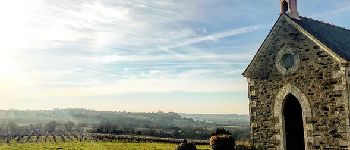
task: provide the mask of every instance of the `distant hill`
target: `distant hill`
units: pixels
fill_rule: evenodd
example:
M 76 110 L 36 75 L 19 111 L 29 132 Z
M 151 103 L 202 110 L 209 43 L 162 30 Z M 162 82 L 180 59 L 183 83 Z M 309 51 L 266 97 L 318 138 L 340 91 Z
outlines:
M 203 121 L 209 123 L 214 123 L 224 125 L 235 125 L 245 127 L 249 126 L 249 116 L 247 115 L 228 114 L 192 114 L 180 113 L 181 116 L 187 118 L 191 118 L 197 121 Z
M 180 113 L 180 114 L 172 112 L 166 113 L 162 112 L 158 112 L 146 113 L 141 112 L 109 111 L 98 111 L 80 108 L 75 109 L 64 109 L 42 110 L 0 110 L 0 121 L 11 121 L 16 122 L 20 124 L 25 124 L 46 123 L 53 120 L 60 122 L 64 122 L 71 121 L 77 123 L 100 123 L 101 121 L 116 120 L 130 121 L 135 120 L 147 122 L 151 124 L 159 121 L 162 120 L 169 123 L 171 122 L 184 125 L 191 125 L 200 124 L 204 122 L 207 124 L 233 125 L 248 126 L 249 124 L 249 116 L 245 115 L 227 114 L 192 114 Z

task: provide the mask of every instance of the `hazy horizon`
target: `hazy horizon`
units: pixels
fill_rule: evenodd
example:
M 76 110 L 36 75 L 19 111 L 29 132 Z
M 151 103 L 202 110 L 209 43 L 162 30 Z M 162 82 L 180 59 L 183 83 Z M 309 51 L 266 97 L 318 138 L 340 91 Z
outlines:
M 50 110 L 54 108 L 85 108 L 97 110 L 140 112 L 153 112 L 157 111 L 202 114 L 248 114 L 249 110 L 248 106 L 247 85 L 246 81 L 241 74 L 247 66 L 279 16 L 279 1 L 275 0 L 218 0 L 193 1 L 183 0 L 79 0 L 75 1 L 67 0 L 56 1 L 52 0 L 10 0 L 1 2 L 0 9 L 0 38 L 2 42 L 0 46 L 0 109 L 45 110 Z M 298 0 L 299 12 L 302 16 L 314 18 L 350 29 L 350 3 L 343 0 L 320 0 L 314 1 Z
M 0 109 L 0 111 L 48 111 L 63 110 L 78 109 L 82 109 L 91 111 L 104 112 L 119 112 L 136 113 L 175 113 L 180 114 L 197 115 L 234 115 L 243 116 L 247 116 L 250 114 L 243 114 L 225 113 L 196 113 L 182 112 L 164 111 L 160 110 L 156 111 L 147 111 L 149 112 L 141 111 L 135 111 L 117 110 L 98 110 L 91 108 L 55 108 L 51 109 Z

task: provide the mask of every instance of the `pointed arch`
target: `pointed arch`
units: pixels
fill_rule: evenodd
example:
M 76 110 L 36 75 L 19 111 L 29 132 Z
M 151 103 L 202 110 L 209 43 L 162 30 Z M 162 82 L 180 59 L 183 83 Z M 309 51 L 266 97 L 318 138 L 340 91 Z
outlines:
M 279 150 L 284 150 L 286 149 L 286 145 L 285 140 L 286 142 L 285 132 L 284 130 L 285 126 L 284 122 L 283 113 L 285 102 L 288 95 L 293 95 L 299 102 L 301 106 L 302 110 L 302 116 L 304 129 L 305 147 L 306 145 L 305 150 L 309 150 L 307 145 L 313 141 L 312 137 L 309 137 L 307 133 L 309 132 L 307 131 L 313 131 L 313 127 L 312 124 L 307 123 L 307 120 L 313 116 L 312 113 L 311 106 L 305 94 L 295 86 L 291 84 L 287 84 L 279 91 L 276 97 L 274 107 L 274 115 L 278 120 L 276 124 L 275 125 L 275 129 L 279 130 L 279 134 L 275 134 L 276 140 L 280 141 L 280 145 Z

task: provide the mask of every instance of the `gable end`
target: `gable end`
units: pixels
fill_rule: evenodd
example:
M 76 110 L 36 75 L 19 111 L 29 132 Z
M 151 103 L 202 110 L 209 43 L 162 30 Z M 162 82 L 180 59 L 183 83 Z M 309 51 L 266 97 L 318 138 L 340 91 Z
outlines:
M 268 44 L 273 40 L 276 35 L 276 33 L 280 30 L 281 26 L 281 22 L 287 18 L 285 14 L 281 14 L 279 18 L 277 20 L 267 36 L 261 45 L 257 52 L 248 66 L 242 74 L 244 77 L 248 78 L 248 74 L 247 73 L 250 69 L 257 58 L 261 50 L 265 49 L 269 46 Z
M 281 15 L 269 33 L 267 37 L 262 44 L 255 55 L 253 59 L 245 70 L 242 75 L 247 78 L 249 78 L 249 73 L 248 73 L 251 69 L 260 53 L 262 53 L 262 50 L 266 49 L 272 41 L 276 35 L 276 33 L 280 30 L 281 26 L 281 22 L 285 21 L 289 24 L 291 25 L 304 35 L 309 39 L 312 41 L 327 53 L 335 60 L 344 66 L 349 66 L 349 62 L 347 60 L 347 55 L 343 54 L 340 50 L 337 50 L 331 49 L 328 43 L 325 44 L 323 41 L 318 38 L 313 34 L 309 33 L 311 32 L 304 28 L 299 24 L 306 18 L 302 17 L 302 20 L 296 20 L 291 18 L 284 14 L 281 14 Z M 349 36 L 350 34 L 350 30 L 348 31 L 349 30 L 343 32 L 349 32 Z M 339 27 L 333 26 L 335 27 L 333 28 L 341 28 Z M 341 29 L 344 30 L 346 29 Z M 342 54 L 344 55 L 339 55 Z

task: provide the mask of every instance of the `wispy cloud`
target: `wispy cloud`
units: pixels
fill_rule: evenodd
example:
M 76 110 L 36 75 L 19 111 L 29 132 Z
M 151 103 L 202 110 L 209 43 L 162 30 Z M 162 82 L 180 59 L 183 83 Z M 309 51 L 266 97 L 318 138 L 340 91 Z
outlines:
M 10 0 L 1 2 L 0 9 L 1 26 L 0 31 L 0 38 L 2 42 L 0 46 L 0 92 L 2 103 L 9 107 L 21 105 L 35 107 L 31 102 L 39 105 L 46 101 L 45 107 L 62 107 L 69 106 L 67 102 L 72 105 L 87 104 L 93 108 L 98 105 L 104 105 L 94 101 L 106 95 L 117 95 L 141 93 L 172 93 L 164 97 L 153 96 L 154 101 L 169 103 L 177 96 L 175 91 L 202 93 L 239 93 L 240 97 L 233 96 L 224 100 L 240 101 L 246 100 L 246 83 L 241 73 L 249 62 L 269 30 L 270 24 L 277 20 L 279 9 L 278 2 L 265 0 L 259 1 L 252 0 L 240 1 L 225 0 L 221 1 L 213 0 L 198 1 L 178 0 L 63 0 L 56 1 L 49 0 Z M 324 18 L 338 16 L 338 23 L 348 24 L 345 14 L 348 10 L 348 2 L 337 0 L 332 1 L 318 0 L 321 7 L 308 12 L 318 12 L 325 9 L 328 13 L 322 13 L 320 17 Z M 92 96 L 98 97 L 89 103 L 81 99 L 76 101 L 80 97 L 88 98 Z M 300 3 L 308 3 L 301 12 L 306 11 L 312 2 L 304 1 Z M 109 106 L 121 101 L 113 99 L 108 102 Z M 222 99 L 216 97 L 210 100 L 216 102 Z M 328 4 L 337 6 L 326 9 Z M 233 110 L 225 107 L 225 112 Z M 191 99 L 197 102 L 202 99 Z M 208 101 L 201 106 L 209 105 Z M 243 107 L 247 105 L 238 104 Z
M 0 16 L 2 20 L 0 39 L 5 42 L 1 45 L 0 66 L 0 94 L 4 103 L 8 106 L 19 107 L 22 103 L 26 106 L 32 105 L 23 101 L 30 99 L 34 103 L 40 104 L 40 100 L 48 101 L 46 107 L 66 107 L 59 102 L 69 99 L 73 101 L 82 97 L 113 95 L 121 95 L 129 93 L 172 93 L 178 91 L 184 92 L 207 93 L 233 92 L 244 93 L 245 82 L 239 74 L 252 55 L 253 47 L 246 47 L 242 44 L 230 45 L 222 44 L 219 52 L 213 44 L 228 40 L 236 41 L 242 35 L 251 34 L 262 29 L 261 23 L 255 23 L 243 25 L 233 25 L 228 28 L 206 22 L 208 18 L 199 13 L 205 6 L 209 10 L 212 2 L 206 2 L 143 0 L 79 0 L 75 1 L 67 0 L 54 1 L 44 0 L 34 0 L 30 2 L 25 2 L 21 0 L 5 1 L 0 6 Z M 157 101 L 169 101 L 171 97 L 165 98 L 153 97 Z M 244 49 L 244 52 L 238 52 L 237 49 Z M 207 44 L 206 48 L 197 46 Z M 54 99 L 60 96 L 60 100 Z M 90 105 L 96 107 L 95 103 Z M 212 30 L 208 26 L 213 26 Z
M 214 33 L 207 35 L 199 37 L 191 38 L 185 40 L 185 41 L 177 43 L 176 44 L 165 47 L 165 49 L 170 49 L 182 47 L 203 42 L 210 41 L 216 41 L 222 38 L 230 37 L 233 36 L 241 34 L 253 32 L 261 28 L 261 26 L 247 26 L 249 27 L 244 27 L 236 29 L 233 29 L 222 32 Z
M 247 62 L 248 60 L 252 55 L 253 54 L 247 53 L 243 53 L 239 54 L 229 54 L 231 55 L 216 54 L 198 55 L 194 56 L 189 54 L 185 55 L 160 55 L 156 56 L 146 55 L 115 55 L 97 56 L 84 58 L 88 61 L 105 64 L 111 63 L 122 62 L 129 62 L 133 63 L 142 62 L 162 62 L 166 61 L 171 62 L 180 62 L 178 61 L 187 62 L 202 62 L 204 63 L 209 60 L 219 64 L 223 62 L 230 63 L 238 63 Z
M 220 79 L 203 82 L 202 80 L 184 79 L 186 78 L 178 79 L 161 79 L 135 79 L 121 80 L 113 84 L 77 87 L 54 88 L 43 90 L 50 96 L 60 97 L 85 96 L 94 96 L 113 95 L 118 94 L 146 92 L 147 93 L 164 93 L 177 91 L 192 92 L 242 92 L 245 90 L 241 88 L 247 84 L 242 81 L 233 81 L 229 82 L 226 80 L 220 80 Z M 148 87 L 152 84 L 152 88 Z
M 342 5 L 341 7 L 333 9 L 334 10 L 329 10 L 324 12 L 320 12 L 322 13 L 318 12 L 317 13 L 310 15 L 313 17 L 319 18 L 320 17 L 328 16 L 339 15 L 341 13 L 345 13 L 350 12 L 350 5 L 348 4 L 346 5 Z

